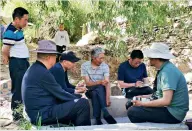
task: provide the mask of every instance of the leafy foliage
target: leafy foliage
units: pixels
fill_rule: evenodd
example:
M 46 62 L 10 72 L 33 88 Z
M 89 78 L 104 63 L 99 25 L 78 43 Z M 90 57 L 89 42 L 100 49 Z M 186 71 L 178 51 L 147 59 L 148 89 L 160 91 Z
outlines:
M 113 40 L 104 40 L 104 44 L 112 50 L 118 53 L 114 55 L 119 56 L 119 51 L 123 53 L 126 49 L 126 44 L 121 40 L 118 40 L 126 36 L 133 36 L 138 38 L 143 39 L 150 37 L 160 37 L 159 34 L 163 32 L 157 32 L 158 29 L 172 25 L 174 21 L 175 17 L 178 17 L 190 12 L 191 10 L 185 6 L 187 1 L 138 1 L 116 0 L 83 0 L 79 1 L 75 0 L 57 0 L 35 1 L 29 1 L 25 0 L 21 1 L 17 0 L 12 0 L 6 1 L 2 0 L 1 4 L 4 8 L 3 10 L 10 13 L 15 7 L 22 6 L 26 8 L 30 11 L 30 15 L 29 21 L 33 23 L 35 26 L 27 32 L 29 36 L 33 36 L 39 38 L 46 36 L 47 37 L 52 38 L 54 34 L 58 27 L 58 24 L 62 22 L 64 23 L 66 29 L 70 35 L 70 41 L 74 42 L 78 41 L 81 37 L 86 32 L 85 25 L 90 22 L 91 28 L 94 30 L 98 30 L 101 38 L 104 39 L 106 35 L 110 35 L 119 39 L 115 41 Z M 115 22 L 114 18 L 118 17 L 121 16 L 127 19 L 125 32 L 126 33 L 122 34 L 122 27 Z M 105 24 L 105 28 L 101 29 L 98 24 L 102 22 Z M 49 33 L 43 36 L 40 32 L 47 32 Z M 45 28 L 50 28 L 47 30 L 43 30 Z M 35 34 L 33 31 L 30 30 L 35 30 Z M 43 29 L 42 27 L 45 25 Z

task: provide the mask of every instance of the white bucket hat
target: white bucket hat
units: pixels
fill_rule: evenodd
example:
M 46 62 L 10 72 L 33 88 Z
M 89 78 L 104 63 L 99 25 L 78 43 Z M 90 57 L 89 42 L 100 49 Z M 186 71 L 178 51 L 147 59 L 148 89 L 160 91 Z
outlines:
M 143 51 L 144 55 L 149 58 L 155 58 L 170 59 L 175 58 L 175 56 L 171 54 L 169 50 L 169 46 L 162 42 L 155 42 L 151 45 L 150 49 L 147 49 Z

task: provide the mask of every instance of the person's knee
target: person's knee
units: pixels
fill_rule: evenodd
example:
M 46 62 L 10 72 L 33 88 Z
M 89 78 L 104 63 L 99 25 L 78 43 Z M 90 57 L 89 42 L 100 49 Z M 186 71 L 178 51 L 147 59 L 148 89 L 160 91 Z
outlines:
M 128 110 L 127 115 L 131 122 L 133 123 L 137 122 L 135 120 L 136 117 L 137 119 L 137 115 L 138 113 L 135 107 L 130 107 Z
M 80 106 L 84 108 L 89 109 L 90 108 L 89 101 L 87 99 L 83 98 L 79 99 L 79 104 L 78 102 L 79 106 Z
M 146 90 L 148 94 L 152 94 L 153 92 L 153 90 L 149 87 L 148 86 Z
M 135 114 L 135 110 L 133 106 L 129 108 L 127 114 L 128 117 L 133 116 Z
M 102 94 L 105 95 L 105 91 L 106 91 L 104 86 L 102 85 L 98 85 L 95 91 L 96 91 L 98 95 Z
M 91 94 L 91 100 L 93 101 L 97 99 L 98 99 L 98 95 L 96 91 L 92 91 Z

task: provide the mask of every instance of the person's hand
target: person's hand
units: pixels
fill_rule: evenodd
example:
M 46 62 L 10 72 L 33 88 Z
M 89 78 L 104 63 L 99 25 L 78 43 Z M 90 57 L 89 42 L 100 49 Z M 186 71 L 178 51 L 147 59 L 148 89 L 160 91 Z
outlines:
M 111 104 L 111 102 L 110 97 L 107 97 L 106 100 L 106 104 L 108 108 Z
M 9 58 L 7 56 L 3 56 L 3 64 L 8 65 L 9 61 Z
M 133 106 L 142 106 L 142 102 L 138 100 L 134 100 L 130 101 L 133 103 Z
M 85 86 L 85 82 L 80 82 L 75 86 L 78 87 L 84 87 Z
M 75 91 L 77 92 L 75 93 L 85 93 L 88 89 L 85 87 L 77 87 Z
M 85 94 L 84 95 L 83 93 L 81 98 L 88 99 Z
M 136 87 L 141 87 L 143 84 L 143 82 L 141 81 L 137 81 L 135 84 Z
M 106 80 L 102 80 L 101 84 L 104 86 L 105 86 L 110 82 Z

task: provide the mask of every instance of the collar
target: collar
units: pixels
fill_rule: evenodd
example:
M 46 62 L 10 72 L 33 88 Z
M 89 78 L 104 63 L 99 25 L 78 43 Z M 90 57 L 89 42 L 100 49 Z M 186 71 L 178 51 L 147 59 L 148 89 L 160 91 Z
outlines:
M 60 66 L 60 69 L 61 67 L 63 71 L 66 72 L 67 70 L 62 66 L 60 62 L 56 63 Z
M 90 65 L 92 69 L 99 69 L 102 63 L 98 66 L 95 68 L 93 68 L 92 63 L 90 60 Z
M 45 65 L 41 62 L 37 60 L 36 61 L 35 63 L 38 64 L 47 69 Z
M 22 31 L 22 28 L 18 29 L 14 26 L 12 22 L 11 22 L 9 26 L 11 26 L 8 28 L 12 28 L 10 29 L 17 31 Z
M 159 70 L 160 71 L 169 63 L 171 62 L 167 61 L 165 62 L 161 65 L 161 66 Z

